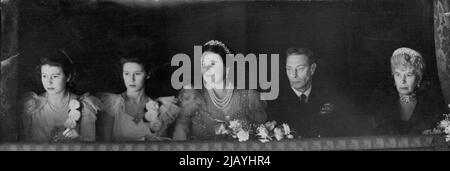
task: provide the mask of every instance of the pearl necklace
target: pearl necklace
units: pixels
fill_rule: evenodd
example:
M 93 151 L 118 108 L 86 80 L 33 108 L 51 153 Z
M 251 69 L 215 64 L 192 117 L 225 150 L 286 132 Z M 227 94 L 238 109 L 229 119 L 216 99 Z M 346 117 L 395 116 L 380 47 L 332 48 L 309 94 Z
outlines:
M 225 97 L 222 99 L 219 98 L 214 92 L 212 88 L 211 89 L 207 89 L 208 91 L 209 97 L 210 95 L 211 100 L 216 107 L 222 110 L 223 110 L 230 104 L 232 97 L 233 93 L 233 89 L 223 89 L 227 91 Z

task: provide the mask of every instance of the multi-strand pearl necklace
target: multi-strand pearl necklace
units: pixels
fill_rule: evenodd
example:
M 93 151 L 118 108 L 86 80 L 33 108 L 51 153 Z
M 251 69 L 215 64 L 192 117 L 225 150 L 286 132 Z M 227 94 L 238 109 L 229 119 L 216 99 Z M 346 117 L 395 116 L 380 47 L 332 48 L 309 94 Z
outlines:
M 224 89 L 226 92 L 226 94 L 224 98 L 222 99 L 218 97 L 215 93 L 212 88 L 208 88 L 208 93 L 211 99 L 211 100 L 215 106 L 219 109 L 224 110 L 230 103 L 232 98 L 233 92 L 233 87 L 232 89 L 230 85 Z

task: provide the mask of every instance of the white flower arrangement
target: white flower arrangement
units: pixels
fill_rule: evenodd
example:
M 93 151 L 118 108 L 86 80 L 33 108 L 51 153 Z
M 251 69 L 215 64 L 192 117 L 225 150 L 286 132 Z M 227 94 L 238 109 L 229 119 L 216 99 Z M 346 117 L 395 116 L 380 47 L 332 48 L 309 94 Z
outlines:
M 450 141 L 450 114 L 444 114 L 444 119 L 440 121 L 438 125 L 438 129 L 440 129 L 440 130 L 445 136 L 446 143 Z
M 443 114 L 444 118 L 444 119 L 438 122 L 436 128 L 426 130 L 422 132 L 422 134 L 429 135 L 436 135 L 443 134 L 445 137 L 445 141 L 448 142 L 450 141 L 450 114 Z M 450 109 L 450 104 L 449 107 Z
M 259 139 L 259 141 L 264 143 L 272 141 L 273 137 L 278 141 L 279 141 L 285 138 L 289 139 L 293 139 L 295 137 L 291 134 L 292 132 L 288 124 L 284 123 L 280 126 L 282 127 L 276 127 L 276 121 L 270 121 L 263 124 L 262 124 L 258 127 L 257 131 L 257 135 Z
M 226 135 L 224 136 L 230 135 L 232 138 L 237 139 L 238 139 L 239 142 L 243 142 L 248 140 L 250 137 L 250 129 L 247 127 L 251 126 L 249 125 L 245 122 L 240 120 L 233 120 L 228 123 L 228 124 L 224 122 L 221 122 L 219 126 L 215 130 L 216 135 Z
M 216 135 L 230 136 L 234 139 L 238 139 L 239 142 L 243 142 L 249 140 L 253 136 L 263 143 L 270 142 L 275 138 L 278 142 L 279 141 L 285 138 L 289 139 L 293 139 L 294 137 L 290 128 L 289 125 L 284 123 L 280 126 L 276 128 L 276 121 L 269 121 L 264 124 L 256 125 L 249 124 L 243 121 L 239 120 L 233 120 L 229 122 L 221 122 L 219 126 L 215 130 Z

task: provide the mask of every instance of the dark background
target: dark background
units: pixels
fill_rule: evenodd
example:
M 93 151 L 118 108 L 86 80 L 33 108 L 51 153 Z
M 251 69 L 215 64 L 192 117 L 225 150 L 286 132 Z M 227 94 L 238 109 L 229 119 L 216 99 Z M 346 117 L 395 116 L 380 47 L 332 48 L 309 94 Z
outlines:
M 221 40 L 236 53 L 273 54 L 280 54 L 280 84 L 288 84 L 285 77 L 284 63 L 285 51 L 289 46 L 306 46 L 313 50 L 318 60 L 317 74 L 314 79 L 325 79 L 350 98 L 358 105 L 363 106 L 374 88 L 381 84 L 394 84 L 390 76 L 389 58 L 395 49 L 404 46 L 418 50 L 425 58 L 428 66 L 424 76 L 434 84 L 438 83 L 434 50 L 432 1 L 420 0 L 397 1 L 391 0 L 332 1 L 258 2 L 254 1 L 236 2 L 151 3 L 140 6 L 110 2 L 100 2 L 57 0 L 32 0 L 20 2 L 19 41 L 21 56 L 19 90 L 42 92 L 39 80 L 31 81 L 34 77 L 34 67 L 43 55 L 57 49 L 65 49 L 79 67 L 82 75 L 77 92 L 122 92 L 124 88 L 117 71 L 118 56 L 132 50 L 143 49 L 147 51 L 149 62 L 156 65 L 149 89 L 151 96 L 175 95 L 177 91 L 172 89 L 170 85 L 171 72 L 175 69 L 169 66 L 172 56 L 178 53 L 185 53 L 192 57 L 194 45 L 201 45 L 211 39 Z

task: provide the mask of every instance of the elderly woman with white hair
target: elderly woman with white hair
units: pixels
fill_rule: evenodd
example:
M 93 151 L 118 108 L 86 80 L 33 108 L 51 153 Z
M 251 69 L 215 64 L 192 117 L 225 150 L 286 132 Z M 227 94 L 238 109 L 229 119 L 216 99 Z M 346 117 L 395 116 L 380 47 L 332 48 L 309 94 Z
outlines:
M 394 51 L 390 61 L 393 80 L 395 86 L 374 92 L 375 100 L 373 111 L 375 115 L 374 131 L 380 134 L 420 134 L 425 130 L 434 127 L 440 115 L 447 111 L 441 94 L 439 88 L 429 86 L 432 84 L 425 84 L 424 79 L 425 63 L 424 59 L 420 53 L 410 48 L 403 47 Z

